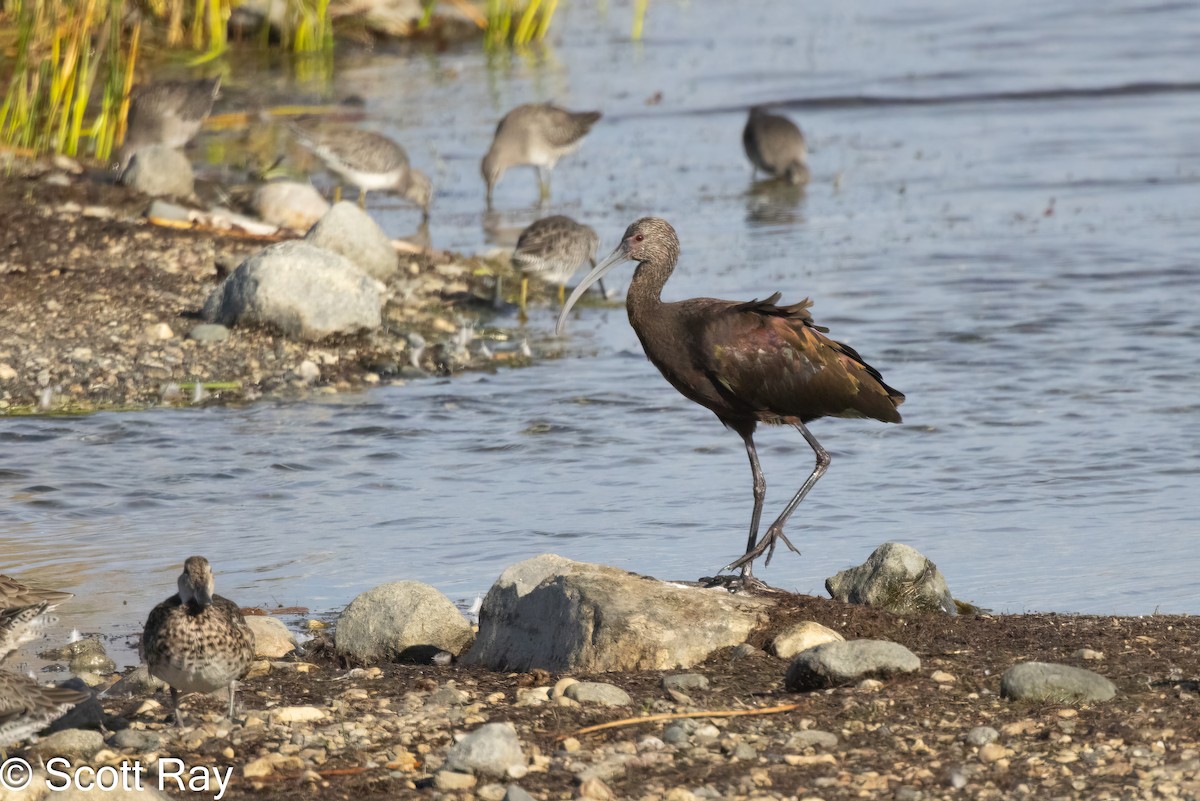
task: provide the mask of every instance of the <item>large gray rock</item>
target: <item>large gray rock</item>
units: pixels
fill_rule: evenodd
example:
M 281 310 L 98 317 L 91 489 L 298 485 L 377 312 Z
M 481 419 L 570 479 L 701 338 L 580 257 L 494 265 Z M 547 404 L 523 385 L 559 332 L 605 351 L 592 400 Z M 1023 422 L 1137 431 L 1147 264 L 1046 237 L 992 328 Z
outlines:
M 415 581 L 401 581 L 378 586 L 357 596 L 339 616 L 335 633 L 335 645 L 338 651 L 366 663 L 403 658 L 406 651 L 432 647 L 458 655 L 473 637 L 472 627 L 461 612 L 447 597 L 431 586 Z
M 312 340 L 339 333 L 351 333 L 378 328 L 381 324 L 382 286 L 343 256 L 325 251 L 304 242 L 288 241 L 273 245 L 249 257 L 211 293 L 203 309 L 203 316 L 207 321 L 224 325 L 255 324 L 272 326 L 289 336 Z
M 938 611 L 957 615 L 957 609 L 944 578 L 933 563 L 912 547 L 900 543 L 888 542 L 878 547 L 864 564 L 840 572 L 826 580 L 826 589 L 834 599 L 851 603 L 868 605 L 901 614 Z
M 343 201 L 334 205 L 308 232 L 305 238 L 312 245 L 347 257 L 367 274 L 386 282 L 395 276 L 399 269 L 399 257 L 389 238 L 374 220 L 354 203 Z
M 525 765 L 525 758 L 514 726 L 510 723 L 489 723 L 481 726 L 453 746 L 447 754 L 445 768 L 452 771 L 500 777 L 504 777 L 510 767 Z
M 264 222 L 296 231 L 306 231 L 331 209 L 330 204 L 312 184 L 290 181 L 277 181 L 261 185 L 256 191 L 253 202 L 254 210 Z
M 567 687 L 563 693 L 566 697 L 581 703 L 590 703 L 608 706 L 627 706 L 633 703 L 632 699 L 626 691 L 619 687 L 608 683 L 584 681 L 575 683 Z
M 55 756 L 61 756 L 76 762 L 88 760 L 104 747 L 104 737 L 100 732 L 80 729 L 66 729 L 41 738 L 27 749 L 30 754 L 46 759 Z
M 554 672 L 578 671 L 657 670 L 691 667 L 721 648 L 735 646 L 766 619 L 772 604 L 764 599 L 668 583 L 604 565 L 577 562 L 552 554 L 543 554 L 508 567 L 486 595 L 481 609 L 479 635 L 464 661 L 498 670 L 527 670 L 538 667 Z
M 808 649 L 797 655 L 789 667 L 785 684 L 789 691 L 805 691 L 825 688 L 854 682 L 863 678 L 913 672 L 920 668 L 920 659 L 903 646 L 889 641 L 860 639 L 842 642 L 831 642 Z
M 121 176 L 121 183 L 137 191 L 150 196 L 189 197 L 194 193 L 194 175 L 190 162 L 181 151 L 161 145 L 153 145 L 138 150 L 129 166 Z
M 1116 695 L 1116 687 L 1110 680 L 1094 672 L 1085 669 L 1054 663 L 1028 662 L 1016 665 L 1006 670 L 1001 679 L 1001 696 L 1013 700 L 1048 701 L 1062 703 L 1108 701 Z

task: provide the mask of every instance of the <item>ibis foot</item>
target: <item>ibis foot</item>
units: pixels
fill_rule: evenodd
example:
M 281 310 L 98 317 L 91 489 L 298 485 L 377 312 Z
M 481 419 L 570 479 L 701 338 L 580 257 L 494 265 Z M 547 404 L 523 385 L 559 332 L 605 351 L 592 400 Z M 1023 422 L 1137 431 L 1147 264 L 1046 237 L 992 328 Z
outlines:
M 749 550 L 740 558 L 724 568 L 726 570 L 732 570 L 751 563 L 765 552 L 767 557 L 763 565 L 768 565 L 773 557 L 777 543 L 780 539 L 788 548 L 797 554 L 801 553 L 787 538 L 779 524 L 775 523 L 770 526 L 761 541 L 754 547 Z

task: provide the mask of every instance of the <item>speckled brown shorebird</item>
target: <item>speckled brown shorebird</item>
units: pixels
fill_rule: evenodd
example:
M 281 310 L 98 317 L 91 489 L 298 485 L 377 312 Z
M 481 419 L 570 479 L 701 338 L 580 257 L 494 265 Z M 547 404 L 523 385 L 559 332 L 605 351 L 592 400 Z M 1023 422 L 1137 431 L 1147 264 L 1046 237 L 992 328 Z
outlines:
M 561 158 L 577 149 L 583 138 L 601 117 L 601 112 L 574 112 L 547 103 L 522 105 L 513 109 L 502 118 L 496 129 L 490 149 L 482 161 L 481 168 L 486 187 L 487 208 L 491 209 L 494 188 L 506 170 L 514 166 L 529 165 L 537 168 L 539 176 L 540 198 L 544 202 L 550 194 L 550 172 Z
M 238 606 L 228 599 L 214 593 L 214 579 L 210 563 L 203 556 L 192 556 L 185 561 L 183 571 L 178 580 L 178 592 L 154 608 L 147 619 L 142 639 L 142 654 L 150 673 L 170 685 L 176 723 L 180 725 L 179 693 L 210 693 L 225 687 L 229 688 L 229 718 L 233 720 L 236 683 L 248 670 L 254 656 L 254 636 Z
M 760 169 L 773 176 L 782 177 L 793 185 L 806 183 L 810 176 L 806 162 L 807 154 L 805 139 L 800 129 L 788 118 L 770 113 L 763 107 L 752 107 L 743 132 L 743 142 L 746 153 L 754 168 L 754 176 Z
M 565 285 L 585 262 L 594 265 L 600 238 L 592 228 L 563 215 L 555 215 L 535 221 L 520 234 L 512 258 L 512 264 L 522 275 L 519 309 L 524 316 L 526 307 L 529 278 L 533 277 L 544 282 L 558 285 L 558 298 L 560 307 L 565 297 Z M 601 281 L 599 287 L 603 294 L 604 288 Z
M 153 145 L 160 145 L 170 148 L 182 148 L 199 132 L 204 120 L 208 116 L 219 93 L 220 77 L 211 79 L 153 82 L 133 89 L 126 121 L 126 133 L 118 155 L 119 169 L 122 173 L 140 149 Z
M 5 575 L 0 575 L 0 661 L 21 645 L 39 637 L 44 630 L 58 622 L 57 618 L 48 613 L 60 603 L 72 597 L 73 593 L 32 587 Z
M 76 705 L 91 698 L 88 692 L 71 688 L 40 685 L 34 679 L 0 670 L 0 748 L 5 748 L 38 732 Z
M 432 193 L 431 182 L 425 174 L 413 168 L 403 147 L 387 137 L 376 133 L 343 126 L 306 126 L 292 125 L 291 129 L 300 143 L 320 158 L 330 170 L 360 190 L 358 201 L 360 206 L 365 208 L 366 193 L 371 190 L 392 190 L 422 209 L 423 217 L 428 220 Z

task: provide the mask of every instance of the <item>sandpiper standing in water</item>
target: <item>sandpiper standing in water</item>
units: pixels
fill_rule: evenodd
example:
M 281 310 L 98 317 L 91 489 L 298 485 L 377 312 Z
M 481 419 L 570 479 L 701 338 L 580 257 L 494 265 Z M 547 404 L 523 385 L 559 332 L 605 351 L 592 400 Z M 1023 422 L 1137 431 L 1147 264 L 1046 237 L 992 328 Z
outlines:
M 37 638 L 47 628 L 58 622 L 57 618 L 48 613 L 60 603 L 72 597 L 72 593 L 31 587 L 7 576 L 0 574 L 0 661 L 23 644 Z
M 254 636 L 238 606 L 228 599 L 214 593 L 214 579 L 210 563 L 202 555 L 187 558 L 177 582 L 178 592 L 154 608 L 147 619 L 142 640 L 143 657 L 151 674 L 170 685 L 176 723 L 180 725 L 179 693 L 210 693 L 225 687 L 229 689 L 229 719 L 233 720 L 236 682 L 247 672 L 254 656 Z
M 126 133 L 119 152 L 119 172 L 123 173 L 139 150 L 154 145 L 175 149 L 183 148 L 199 132 L 204 120 L 208 116 L 219 93 L 220 77 L 211 79 L 154 82 L 137 87 L 132 93 L 126 121 Z
M 772 176 L 782 177 L 795 186 L 806 183 L 810 176 L 806 162 L 807 154 L 805 139 L 800 129 L 789 118 L 769 113 L 764 107 L 751 107 L 743 133 L 743 142 L 746 154 L 754 167 L 754 176 L 760 169 Z
M 555 215 L 535 221 L 521 233 L 512 256 L 512 265 L 522 273 L 519 311 L 525 315 L 529 278 L 534 277 L 544 282 L 558 284 L 558 298 L 560 307 L 564 300 L 566 283 L 586 261 L 593 266 L 600 239 L 592 228 L 563 215 Z M 600 292 L 605 293 L 603 282 L 599 283 Z
M 601 117 L 601 112 L 574 112 L 547 103 L 521 105 L 508 112 L 499 122 L 490 148 L 482 161 L 481 168 L 486 187 L 487 209 L 492 209 L 493 190 L 506 170 L 514 166 L 531 165 L 538 169 L 541 201 L 548 199 L 550 191 L 550 173 L 559 159 L 577 149 L 583 138 Z
M 358 187 L 360 191 L 358 200 L 360 207 L 365 208 L 366 193 L 371 190 L 393 190 L 420 208 L 425 219 L 428 219 L 432 192 L 431 182 L 425 174 L 411 167 L 406 151 L 394 141 L 380 134 L 349 127 L 303 127 L 294 124 L 291 129 L 301 143 L 322 160 L 331 171 L 337 174 L 346 182 Z

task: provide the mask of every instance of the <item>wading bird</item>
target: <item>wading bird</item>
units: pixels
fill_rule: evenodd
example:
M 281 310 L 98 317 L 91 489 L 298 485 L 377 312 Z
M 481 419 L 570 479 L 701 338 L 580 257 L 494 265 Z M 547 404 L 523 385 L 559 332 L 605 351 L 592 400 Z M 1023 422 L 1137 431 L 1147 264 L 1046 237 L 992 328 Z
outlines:
M 583 138 L 602 116 L 600 112 L 573 112 L 545 103 L 518 106 L 506 114 L 498 124 L 491 146 L 481 163 L 481 170 L 486 186 L 487 209 L 492 209 L 493 190 L 506 170 L 514 166 L 529 165 L 536 167 L 539 175 L 540 199 L 544 202 L 550 194 L 550 174 L 559 159 L 578 148 Z
M 762 170 L 773 176 L 782 177 L 794 186 L 808 182 L 810 175 L 806 164 L 807 152 L 805 140 L 799 128 L 788 118 L 770 113 L 761 107 L 752 107 L 743 132 L 743 142 L 746 154 L 754 167 L 754 174 Z
M 72 593 L 31 587 L 7 576 L 0 574 L 0 661 L 23 644 L 41 636 L 44 630 L 58 622 L 58 618 L 48 613 L 62 602 L 72 597 Z
M 132 92 L 126 120 L 126 133 L 119 152 L 119 172 L 123 173 L 139 150 L 154 145 L 160 145 L 172 149 L 182 148 L 196 135 L 210 112 L 219 93 L 220 78 L 198 80 L 160 81 L 139 86 Z
M 393 190 L 420 208 L 424 218 L 428 219 L 432 193 L 431 182 L 425 174 L 411 167 L 406 151 L 397 143 L 383 135 L 350 127 L 305 127 L 294 125 L 290 128 L 300 143 L 321 159 L 330 170 L 340 176 L 342 180 L 359 188 L 358 205 L 364 209 L 367 192 L 371 190 Z M 335 199 L 340 200 L 340 185 Z
M 823 336 L 827 329 L 815 325 L 809 313 L 810 300 L 787 306 L 778 306 L 779 292 L 763 301 L 736 302 L 705 297 L 664 304 L 660 294 L 677 263 L 680 251 L 676 231 L 664 220 L 648 216 L 630 225 L 616 250 L 592 270 L 575 289 L 560 314 L 557 331 L 561 335 L 568 312 L 587 288 L 620 262 L 630 260 L 639 263 L 627 293 L 627 314 L 648 358 L 682 395 L 712 411 L 721 422 L 742 436 L 752 469 L 754 504 L 746 553 L 724 569 L 741 568 L 741 585 L 752 586 L 752 561 L 767 551 L 768 564 L 779 540 L 798 553 L 782 531 L 789 517 L 826 470 L 831 459 L 805 425 L 820 417 L 857 417 L 897 423 L 902 420 L 897 410 L 905 395 L 885 384 L 879 372 L 866 363 L 853 348 Z M 815 468 L 759 542 L 757 538 L 766 487 L 752 435 L 759 423 L 793 425 L 817 455 Z
M 522 275 L 519 307 L 521 314 L 525 314 L 529 281 L 530 277 L 558 285 L 558 300 L 562 305 L 565 295 L 565 284 L 586 261 L 594 267 L 599 238 L 592 228 L 563 215 L 554 215 L 536 221 L 523 230 L 518 239 L 512 258 L 512 264 Z M 601 292 L 605 292 L 602 280 L 599 284 Z
M 143 632 L 142 653 L 150 674 L 170 685 L 175 721 L 180 726 L 179 693 L 210 693 L 225 687 L 229 689 L 229 719 L 233 720 L 236 682 L 247 672 L 254 656 L 254 636 L 238 606 L 228 599 L 214 593 L 214 579 L 210 563 L 203 556 L 192 556 L 185 561 L 184 568 L 177 581 L 178 592 L 155 607 L 149 615 Z

